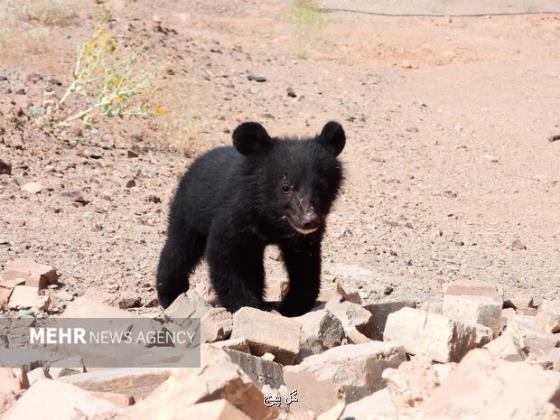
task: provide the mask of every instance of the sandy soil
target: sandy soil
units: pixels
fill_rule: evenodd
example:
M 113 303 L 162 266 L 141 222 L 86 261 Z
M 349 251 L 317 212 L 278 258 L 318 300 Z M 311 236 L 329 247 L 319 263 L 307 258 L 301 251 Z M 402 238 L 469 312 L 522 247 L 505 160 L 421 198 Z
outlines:
M 411 296 L 423 302 L 441 293 L 441 284 L 461 278 L 502 282 L 508 294 L 531 289 L 538 298 L 558 296 L 560 289 L 560 170 L 560 142 L 547 142 L 548 136 L 559 133 L 560 14 L 524 14 L 552 9 L 553 2 L 510 5 L 496 1 L 491 10 L 480 2 L 410 2 L 396 9 L 390 0 L 368 8 L 368 2 L 325 1 L 316 26 L 295 23 L 293 3 L 277 1 L 126 1 L 111 0 L 105 4 L 112 14 L 114 30 L 126 39 L 141 35 L 151 43 L 146 53 L 163 57 L 166 66 L 161 75 L 166 87 L 163 99 L 170 112 L 159 122 L 136 120 L 100 120 L 93 130 L 47 133 L 34 123 L 31 110 L 42 103 L 44 89 L 51 88 L 60 96 L 69 82 L 76 42 L 90 34 L 95 25 L 95 2 L 71 2 L 76 16 L 56 25 L 22 17 L 13 2 L 4 10 L 6 26 L 0 37 L 0 159 L 12 164 L 12 175 L 0 175 L 0 265 L 21 256 L 58 267 L 63 290 L 80 295 L 91 286 L 114 294 L 134 289 L 149 306 L 155 297 L 154 272 L 165 235 L 167 208 L 178 178 L 196 155 L 217 145 L 230 143 L 231 130 L 241 121 L 257 120 L 273 134 L 314 135 L 329 118 L 342 122 L 349 138 L 342 158 L 348 172 L 343 192 L 330 219 L 324 250 L 325 270 L 337 274 L 333 264 L 344 264 L 371 270 L 369 280 L 381 289 L 393 287 L 392 297 Z M 374 14 L 391 12 L 421 14 L 513 13 L 505 16 L 382 16 Z M 30 181 L 45 186 L 39 194 L 28 194 L 19 188 Z M 276 276 L 279 263 L 269 257 L 267 270 Z M 247 80 L 248 74 L 265 76 L 264 84 Z M 205 282 L 203 266 L 196 276 Z M 85 205 L 74 200 L 81 193 Z M 136 186 L 125 186 L 132 176 Z M 139 157 L 127 157 L 132 148 Z

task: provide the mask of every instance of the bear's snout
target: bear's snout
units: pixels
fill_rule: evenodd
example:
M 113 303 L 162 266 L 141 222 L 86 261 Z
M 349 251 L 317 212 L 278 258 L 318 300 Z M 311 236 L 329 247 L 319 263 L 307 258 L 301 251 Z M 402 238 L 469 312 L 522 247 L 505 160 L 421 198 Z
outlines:
M 308 209 L 300 213 L 293 214 L 287 217 L 291 225 L 294 229 L 300 233 L 304 234 L 308 234 L 314 232 L 319 228 L 320 224 L 320 218 L 317 214 L 313 209 Z
M 314 230 L 318 228 L 319 224 L 319 217 L 315 212 L 314 210 L 310 210 L 306 211 L 302 219 L 302 227 L 305 229 L 312 229 Z

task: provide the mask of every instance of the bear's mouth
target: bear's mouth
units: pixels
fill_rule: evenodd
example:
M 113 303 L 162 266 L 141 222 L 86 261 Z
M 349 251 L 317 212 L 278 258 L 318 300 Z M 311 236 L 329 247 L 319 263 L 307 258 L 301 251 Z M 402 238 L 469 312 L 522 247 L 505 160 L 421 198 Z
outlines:
M 298 232 L 305 235 L 315 232 L 318 229 L 319 225 L 312 227 L 308 228 L 305 228 L 301 226 L 297 223 L 288 215 L 289 216 L 284 216 L 285 219 L 287 219 L 292 228 Z

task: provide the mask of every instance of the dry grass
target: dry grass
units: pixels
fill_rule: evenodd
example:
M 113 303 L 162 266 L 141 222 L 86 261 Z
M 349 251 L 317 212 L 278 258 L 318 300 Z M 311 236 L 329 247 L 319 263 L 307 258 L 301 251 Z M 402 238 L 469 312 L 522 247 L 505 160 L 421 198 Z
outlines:
M 532 1 L 522 1 L 519 7 L 522 13 L 534 13 L 538 11 L 538 8 L 536 4 Z
M 100 28 L 93 33 L 88 40 L 78 46 L 74 68 L 72 72 L 72 81 L 65 93 L 56 104 L 55 112 L 64 108 L 68 99 L 77 96 L 83 97 L 85 103 L 90 102 L 86 99 L 95 98 L 87 107 L 64 118 L 63 123 L 78 119 L 86 121 L 96 110 L 109 117 L 116 116 L 122 117 L 128 111 L 130 99 L 143 93 L 149 83 L 149 75 L 142 72 L 135 68 L 137 57 L 126 52 L 122 54 L 117 41 L 110 32 Z
M 64 90 L 45 97 L 35 122 L 41 126 L 54 128 L 61 134 L 73 132 L 67 127 L 79 125 L 86 128 L 105 129 L 109 126 L 115 130 L 129 118 L 140 118 L 157 133 L 156 138 L 165 138 L 167 144 L 176 149 L 186 151 L 191 140 L 198 135 L 203 124 L 200 114 L 195 112 L 194 103 L 184 104 L 184 91 L 190 92 L 190 85 L 182 89 L 170 88 L 165 77 L 167 58 L 159 55 L 157 42 L 141 32 L 124 32 L 117 26 L 113 25 L 109 10 L 102 4 L 73 2 L 73 0 L 6 0 L 0 11 L 0 21 L 7 23 L 0 28 L 0 67 L 19 69 L 23 66 L 59 75 L 65 84 Z M 84 25 L 80 25 L 78 13 L 94 17 L 94 22 L 88 18 Z
M 296 56 L 299 58 L 304 59 L 308 58 L 310 48 L 319 31 L 325 26 L 326 20 L 320 8 L 312 0 L 296 0 L 293 5 L 290 11 L 290 16 L 296 30 L 297 46 Z
M 117 35 L 107 23 L 101 23 L 98 28 L 84 41 L 78 45 L 70 80 L 65 92 L 46 112 L 52 122 L 57 121 L 59 126 L 66 126 L 73 121 L 81 121 L 88 127 L 101 118 L 120 118 L 159 116 L 168 113 L 164 107 L 153 100 L 159 94 L 157 82 L 162 71 L 159 67 L 142 58 L 142 45 L 136 48 L 121 44 Z

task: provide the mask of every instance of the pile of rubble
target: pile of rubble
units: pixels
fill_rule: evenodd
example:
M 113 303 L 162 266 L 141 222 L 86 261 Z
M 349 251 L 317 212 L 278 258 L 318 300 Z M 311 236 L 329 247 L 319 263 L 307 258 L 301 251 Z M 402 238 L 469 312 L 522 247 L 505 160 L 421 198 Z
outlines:
M 216 419 L 414 419 L 481 418 L 560 419 L 560 300 L 543 302 L 535 309 L 531 296 L 515 296 L 505 300 L 502 288 L 496 284 L 460 281 L 446 285 L 442 304 L 419 307 L 415 301 L 364 301 L 341 282 L 337 295 L 302 317 L 290 318 L 246 307 L 233 314 L 220 307 L 214 307 L 192 291 L 179 297 L 165 312 L 171 318 L 197 317 L 201 319 L 201 366 L 197 368 L 168 368 L 72 369 L 40 367 L 30 370 L 0 368 L 0 411 L 6 419 L 52 418 L 63 419 L 174 419 L 193 418 Z M 50 303 L 49 286 L 56 283 L 56 272 L 48 267 L 20 262 L 9 264 L 0 276 L 0 298 L 3 306 L 40 312 Z M 76 298 L 65 307 L 63 316 L 133 317 L 132 313 L 90 298 Z

